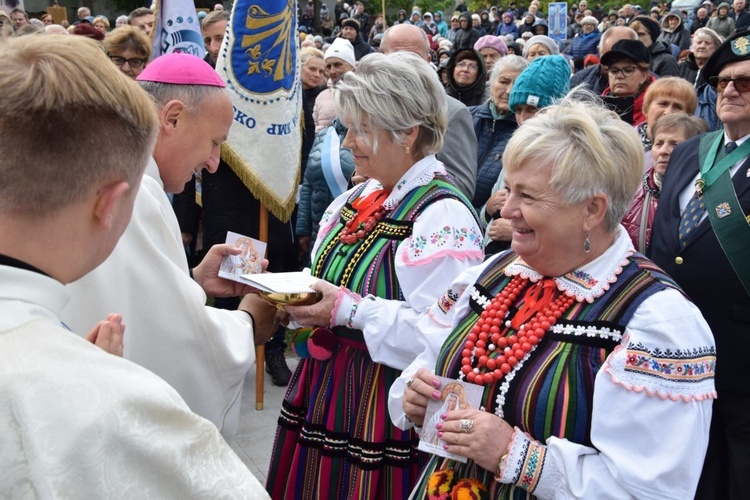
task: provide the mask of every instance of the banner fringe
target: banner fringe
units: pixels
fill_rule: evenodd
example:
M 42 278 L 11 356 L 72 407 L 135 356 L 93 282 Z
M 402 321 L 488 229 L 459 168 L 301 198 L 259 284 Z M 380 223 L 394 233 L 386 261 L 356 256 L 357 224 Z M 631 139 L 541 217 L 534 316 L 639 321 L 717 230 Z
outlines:
M 296 204 L 296 188 L 286 200 L 280 200 L 271 194 L 271 191 L 252 169 L 229 144 L 223 143 L 221 151 L 221 157 L 230 167 L 252 194 L 257 199 L 277 218 L 283 222 L 288 222 L 294 211 Z M 297 164 L 295 186 L 298 186 L 300 181 L 300 159 Z

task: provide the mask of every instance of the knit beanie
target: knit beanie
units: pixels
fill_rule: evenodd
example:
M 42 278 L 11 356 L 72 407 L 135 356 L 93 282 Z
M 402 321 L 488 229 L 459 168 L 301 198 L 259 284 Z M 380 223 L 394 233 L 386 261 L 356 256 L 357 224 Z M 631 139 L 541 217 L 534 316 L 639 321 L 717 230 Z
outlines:
M 661 31 L 660 25 L 654 20 L 647 16 L 637 16 L 632 20 L 630 24 L 636 21 L 640 22 L 648 31 L 651 38 L 654 43 L 660 35 Z
M 342 29 L 343 28 L 345 27 L 349 27 L 353 28 L 358 34 L 360 31 L 360 27 L 359 22 L 354 19 L 345 19 L 341 24 Z
M 540 109 L 551 105 L 553 101 L 566 95 L 569 89 L 571 72 L 570 66 L 565 56 L 555 55 L 535 58 L 519 75 L 513 84 L 509 100 L 509 109 L 514 112 L 517 105 L 531 105 Z
M 554 40 L 547 36 L 543 35 L 537 35 L 531 37 L 525 42 L 523 52 L 524 59 L 527 55 L 527 54 L 530 47 L 536 44 L 542 44 L 549 50 L 550 54 L 555 55 L 559 54 L 559 48 L 557 44 Z
M 325 52 L 324 61 L 331 57 L 338 58 L 350 64 L 354 68 L 356 63 L 354 51 L 353 47 L 349 40 L 342 38 L 336 38 Z
M 478 39 L 473 48 L 478 51 L 478 52 L 485 48 L 490 48 L 495 50 L 503 56 L 507 55 L 508 50 L 505 42 L 502 37 L 498 37 L 493 35 L 486 35 Z

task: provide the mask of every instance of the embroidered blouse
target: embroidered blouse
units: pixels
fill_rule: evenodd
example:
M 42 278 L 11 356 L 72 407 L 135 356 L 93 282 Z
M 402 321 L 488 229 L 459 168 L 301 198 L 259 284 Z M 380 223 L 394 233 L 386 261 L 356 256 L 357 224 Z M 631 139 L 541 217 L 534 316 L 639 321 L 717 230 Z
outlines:
M 554 437 L 541 442 L 516 429 L 501 470 L 500 482 L 522 488 L 539 498 L 679 498 L 693 496 L 702 465 L 707 443 L 714 389 L 715 349 L 711 333 L 697 308 L 675 288 L 666 287 L 642 300 L 622 333 L 594 324 L 588 325 L 556 324 L 552 331 L 557 334 L 596 337 L 618 343 L 595 377 L 591 419 L 590 446 Z M 390 390 L 389 410 L 394 423 L 401 428 L 411 427 L 400 406 L 405 384 L 419 368 L 433 369 L 444 340 L 470 311 L 470 299 L 479 302 L 481 294 L 473 286 L 482 272 L 505 255 L 498 256 L 461 274 L 446 293 L 415 326 L 427 341 L 426 349 L 402 374 Z M 555 278 L 558 289 L 589 303 L 604 295 L 635 251 L 625 230 L 620 226 L 615 242 L 603 255 L 574 272 Z M 543 278 L 519 258 L 504 269 L 507 276 L 518 275 L 536 281 Z
M 411 235 L 397 244 L 395 269 L 403 295 L 403 301 L 387 300 L 369 295 L 364 298 L 352 293 L 341 293 L 333 314 L 334 324 L 362 330 L 369 353 L 374 361 L 399 369 L 405 368 L 423 349 L 423 341 L 418 330 L 410 329 L 410 337 L 417 336 L 413 341 L 404 342 L 404 338 L 395 333 L 398 321 L 413 325 L 434 302 L 439 290 L 445 290 L 456 276 L 469 267 L 479 264 L 483 260 L 482 235 L 474 216 L 466 205 L 455 199 L 440 199 L 427 206 L 414 221 Z M 392 209 L 408 194 L 417 188 L 428 184 L 438 173 L 445 174 L 445 166 L 431 154 L 413 165 L 398 182 L 384 203 L 385 209 Z M 348 191 L 337 197 L 325 213 L 321 221 L 320 230 L 312 252 L 316 255 L 322 242 L 338 222 L 339 216 L 352 192 Z M 366 196 L 374 190 L 382 189 L 381 184 L 372 178 L 360 196 Z

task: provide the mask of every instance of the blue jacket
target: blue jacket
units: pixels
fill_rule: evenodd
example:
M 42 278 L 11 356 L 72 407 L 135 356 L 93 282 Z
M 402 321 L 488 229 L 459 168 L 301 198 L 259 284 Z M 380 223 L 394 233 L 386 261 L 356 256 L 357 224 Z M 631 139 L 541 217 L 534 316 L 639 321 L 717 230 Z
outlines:
M 303 183 L 300 189 L 300 198 L 298 206 L 297 222 L 295 230 L 296 234 L 300 236 L 310 235 L 314 243 L 316 238 L 320 221 L 325 211 L 334 199 L 326 181 L 322 168 L 322 156 L 324 140 L 328 128 L 322 130 L 317 134 L 310 153 Z M 347 149 L 340 148 L 340 155 L 341 168 L 345 178 L 349 180 L 355 167 L 351 152 Z M 331 125 L 336 131 L 342 144 L 348 129 L 336 118 Z
M 587 35 L 580 35 L 575 37 L 567 48 L 565 53 L 571 56 L 574 61 L 582 61 L 588 54 L 597 54 L 598 50 L 598 45 L 601 38 L 601 34 L 598 30 L 594 30 L 593 32 Z
M 477 172 L 476 189 L 472 203 L 478 212 L 489 198 L 502 168 L 502 155 L 509 139 L 517 127 L 515 115 L 511 113 L 498 120 L 494 119 L 489 107 L 489 102 L 481 105 L 470 107 L 473 122 L 478 144 L 477 155 Z

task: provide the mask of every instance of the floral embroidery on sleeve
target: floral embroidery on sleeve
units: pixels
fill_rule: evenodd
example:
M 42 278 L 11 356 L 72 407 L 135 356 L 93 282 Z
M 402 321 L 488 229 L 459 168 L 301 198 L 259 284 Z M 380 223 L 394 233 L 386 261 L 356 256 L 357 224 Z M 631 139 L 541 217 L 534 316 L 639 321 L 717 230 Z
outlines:
M 426 263 L 436 258 L 448 255 L 462 259 L 469 258 L 482 258 L 482 237 L 477 227 L 458 227 L 444 226 L 428 235 L 414 235 L 409 238 L 408 250 L 405 256 L 405 263 L 414 265 Z

